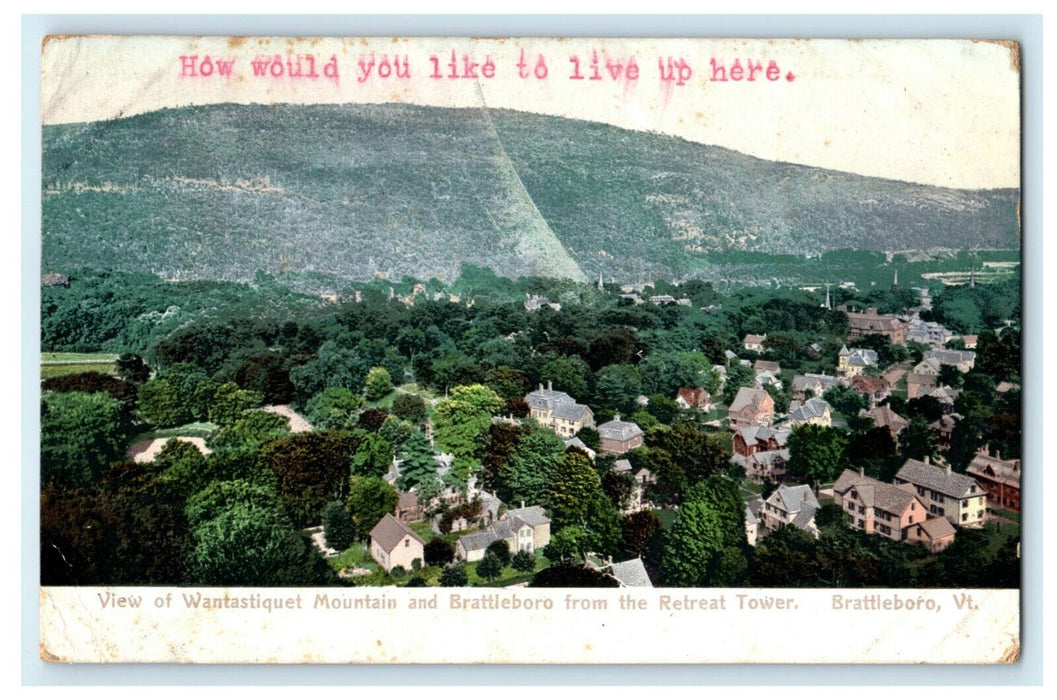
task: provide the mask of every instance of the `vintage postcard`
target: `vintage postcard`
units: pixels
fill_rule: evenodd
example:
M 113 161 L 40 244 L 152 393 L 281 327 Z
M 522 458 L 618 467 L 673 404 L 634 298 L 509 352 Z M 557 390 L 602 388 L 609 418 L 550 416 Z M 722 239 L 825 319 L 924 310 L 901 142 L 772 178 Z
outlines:
M 338 663 L 1012 663 L 1020 657 L 1021 307 L 1020 51 L 1003 40 L 552 39 L 49 36 L 42 46 L 40 434 L 40 658 L 57 662 Z

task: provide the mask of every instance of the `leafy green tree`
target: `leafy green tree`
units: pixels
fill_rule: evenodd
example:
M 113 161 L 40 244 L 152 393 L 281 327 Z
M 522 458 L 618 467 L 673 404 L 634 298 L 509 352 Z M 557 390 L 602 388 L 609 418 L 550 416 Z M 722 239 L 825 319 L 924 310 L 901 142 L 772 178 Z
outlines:
M 244 412 L 261 406 L 264 396 L 258 392 L 241 389 L 233 382 L 228 382 L 218 387 L 209 410 L 209 417 L 211 421 L 221 426 L 229 425 L 235 422 Z
M 148 465 L 124 463 L 107 472 L 106 478 L 88 486 L 73 488 L 57 482 L 44 482 L 40 496 L 40 572 L 42 585 L 176 585 L 184 581 L 191 538 L 186 519 L 183 514 L 183 495 L 152 473 Z
M 679 412 L 679 406 L 674 399 L 662 394 L 657 394 L 650 397 L 647 411 L 661 423 L 667 424 L 671 424 Z
M 896 441 L 886 427 L 871 427 L 863 433 L 852 433 L 849 437 L 847 456 L 852 468 L 862 468 L 871 476 L 887 483 L 893 478 L 897 469 L 897 448 Z
M 503 365 L 488 371 L 485 376 L 485 384 L 495 391 L 500 397 L 506 400 L 523 397 L 527 392 L 530 385 L 529 377 L 525 372 Z M 506 340 L 499 340 L 504 346 L 510 347 Z
M 764 389 L 774 402 L 776 412 L 781 413 L 788 413 L 792 398 L 792 394 L 784 388 L 780 389 L 775 385 L 771 384 L 766 384 Z
M 374 367 L 368 372 L 365 383 L 365 394 L 368 401 L 378 401 L 394 391 L 391 377 L 387 369 L 383 367 Z
M 386 419 L 378 430 L 378 435 L 385 439 L 392 447 L 395 453 L 402 450 L 405 443 L 412 435 L 416 430 L 415 426 L 390 414 Z
M 468 577 L 465 569 L 465 565 L 459 564 L 453 564 L 444 567 L 439 579 L 441 586 L 446 587 L 459 587 L 466 586 L 468 582 Z
M 651 541 L 660 529 L 660 522 L 654 512 L 647 510 L 642 510 L 630 514 L 624 517 L 621 525 L 623 538 L 629 552 L 635 556 L 644 556 L 648 551 Z
M 600 450 L 600 436 L 597 429 L 588 426 L 584 426 L 576 433 L 576 437 L 580 439 L 586 447 L 596 451 Z
M 454 456 L 452 477 L 464 483 L 471 472 L 477 468 L 484 453 L 484 437 L 492 424 L 490 415 L 502 407 L 503 401 L 489 388 L 482 385 L 456 386 L 451 393 L 451 399 L 441 401 L 436 405 L 433 423 L 435 445 Z
M 367 433 L 361 441 L 351 460 L 351 472 L 356 475 L 363 476 L 372 476 L 383 477 L 389 470 L 393 461 L 393 451 L 389 442 L 376 433 Z
M 486 554 L 492 554 L 499 560 L 502 566 L 508 566 L 511 560 L 511 553 L 509 545 L 506 540 L 496 540 L 486 547 Z
M 815 485 L 834 480 L 844 468 L 847 458 L 847 438 L 841 431 L 835 428 L 810 424 L 804 424 L 794 428 L 787 441 L 790 457 L 785 470 L 790 475 Z
M 920 416 L 914 416 L 898 435 L 900 452 L 904 458 L 910 458 L 918 460 L 931 459 L 935 458 L 938 452 L 937 438 L 935 432 L 926 419 Z
M 448 542 L 441 537 L 436 537 L 425 544 L 424 551 L 424 557 L 426 566 L 443 566 L 454 560 L 455 555 L 455 548 Z
M 723 549 L 714 561 L 710 578 L 712 585 L 723 587 L 743 587 L 748 585 L 749 575 L 749 560 L 743 547 L 728 546 Z
M 580 357 L 557 357 L 546 362 L 540 369 L 540 379 L 544 382 L 550 382 L 555 390 L 564 391 L 578 401 L 585 401 L 590 398 L 589 391 L 589 378 L 591 374 L 590 367 Z
M 166 441 L 161 450 L 154 460 L 155 467 L 159 470 L 160 478 L 177 486 L 178 490 L 185 494 L 193 493 L 206 485 L 204 477 L 207 472 L 207 459 L 194 444 L 183 440 L 174 438 Z
M 357 531 L 361 533 L 368 533 L 385 514 L 394 512 L 398 499 L 398 494 L 385 480 L 379 477 L 363 476 L 352 476 L 349 480 L 349 490 L 347 502 L 347 506 L 357 527 Z
M 551 512 L 553 529 L 559 530 L 568 525 L 584 525 L 590 500 L 601 487 L 600 477 L 590 463 L 589 459 L 575 452 L 567 452 L 561 458 L 553 472 L 547 489 L 546 502 Z
M 150 367 L 146 364 L 141 356 L 130 353 L 124 353 L 119 356 L 115 364 L 118 375 L 122 380 L 137 384 L 141 384 L 149 379 L 151 371 Z
M 491 552 L 486 552 L 483 558 L 477 563 L 476 570 L 477 575 L 485 579 L 490 582 L 494 582 L 501 574 L 504 567 L 502 562 L 497 555 Z
M 1009 334 L 1003 333 L 1001 337 L 989 329 L 980 333 L 977 344 L 977 357 L 974 367 L 975 371 L 985 374 L 993 378 L 995 382 L 1006 381 L 1019 382 L 1021 362 L 1021 352 L 1019 334 Z
M 634 366 L 627 364 L 621 365 L 607 365 L 598 371 L 595 378 L 595 391 L 598 404 L 624 412 L 629 412 L 635 404 L 635 400 L 642 392 L 642 384 L 638 371 Z
M 236 504 L 193 529 L 194 547 L 190 555 L 189 580 L 196 585 L 215 586 L 294 586 L 317 585 L 327 582 L 327 566 L 318 567 L 319 556 L 298 533 L 291 521 L 274 509 L 257 507 L 247 504 Z
M 758 542 L 755 549 L 754 564 L 751 575 L 752 584 L 756 586 L 769 587 L 808 587 L 817 586 L 821 575 L 818 564 L 815 537 L 795 526 L 786 526 L 777 529 Z
M 574 526 L 567 526 L 553 534 L 549 543 L 544 550 L 545 555 L 549 560 L 565 562 L 572 561 L 583 555 L 583 548 L 586 543 L 588 536 L 582 527 Z
M 666 586 L 683 587 L 703 586 L 708 584 L 710 571 L 714 561 L 724 549 L 722 527 L 719 516 L 714 509 L 699 501 L 690 501 L 683 504 L 675 521 L 665 537 L 661 571 L 662 580 Z
M 275 509 L 278 502 L 277 495 L 273 488 L 241 479 L 225 481 L 214 481 L 190 497 L 186 503 L 185 512 L 189 525 L 193 528 L 215 518 L 225 511 L 230 510 L 240 505 L 246 505 L 255 510 Z
M 349 548 L 354 542 L 356 538 L 356 529 L 350 514 L 340 501 L 332 501 L 323 509 L 322 520 L 326 544 L 336 550 L 343 551 Z
M 907 401 L 905 415 L 909 418 L 919 416 L 929 422 L 934 422 L 940 419 L 944 414 L 943 405 L 933 396 L 921 396 Z M 897 413 L 901 413 L 893 406 Z
M 342 387 L 330 387 L 313 396 L 305 406 L 305 416 L 316 430 L 329 430 L 350 429 L 356 425 L 359 410 L 363 407 L 363 399 L 349 389 Z
M 723 399 L 728 406 L 733 402 L 737 395 L 739 389 L 743 387 L 752 387 L 755 383 L 755 373 L 752 367 L 734 363 L 726 367 L 726 378 Z
M 392 406 L 392 413 L 397 416 L 417 426 L 425 425 L 427 417 L 427 411 L 425 403 L 421 397 L 416 395 L 402 393 L 395 397 Z
M 634 330 L 626 327 L 609 327 L 604 330 L 590 342 L 588 360 L 592 368 L 597 371 L 601 368 L 610 365 L 625 365 L 637 363 L 640 358 L 639 354 L 643 349 Z
M 185 424 L 191 420 L 192 416 L 184 396 L 179 391 L 177 387 L 165 379 L 154 379 L 146 382 L 139 389 L 138 403 L 143 420 L 156 427 L 171 427 Z
M 309 432 L 296 434 L 266 443 L 261 450 L 261 462 L 274 476 L 277 491 L 290 517 L 298 527 L 310 527 L 318 524 L 318 517 L 327 503 L 333 500 L 345 500 L 350 456 L 355 443 L 354 439 L 341 434 Z
M 100 473 L 121 457 L 129 430 L 122 416 L 121 403 L 104 393 L 86 394 L 78 392 L 58 393 L 45 392 L 41 398 L 41 479 L 43 483 L 54 480 L 76 485 L 84 485 L 96 480 Z
M 216 450 L 225 449 L 243 449 L 256 450 L 266 442 L 283 437 L 290 434 L 288 419 L 281 415 L 261 410 L 247 410 L 239 415 L 232 423 L 225 425 L 210 437 L 210 447 Z
M 541 503 L 545 497 L 552 475 L 557 469 L 564 455 L 564 443 L 561 438 L 547 428 L 538 427 L 521 439 L 509 457 L 507 464 L 509 476 L 505 491 L 509 492 L 509 502 L 524 501 L 531 504 Z
M 826 391 L 823 395 L 823 399 L 828 403 L 837 411 L 846 416 L 857 416 L 860 410 L 868 409 L 868 399 L 864 396 L 845 386 L 836 386 Z
M 399 485 L 402 490 L 408 491 L 422 483 L 437 478 L 437 464 L 434 458 L 434 452 L 425 435 L 420 431 L 415 431 L 405 443 L 401 452 L 400 476 Z
M 492 415 L 499 411 L 504 404 L 504 400 L 488 386 L 481 384 L 455 386 L 450 392 L 452 400 L 462 402 L 468 405 L 473 411 Z
M 613 504 L 599 488 L 593 492 L 589 498 L 584 519 L 584 528 L 587 534 L 586 546 L 592 551 L 605 556 L 616 556 L 625 548 L 622 536 L 620 515 Z
M 209 412 L 220 384 L 209 377 L 196 384 L 189 396 L 188 407 L 192 415 L 194 420 L 203 422 L 209 420 Z
M 669 428 L 661 428 L 647 432 L 646 443 L 651 449 L 656 447 L 665 452 L 678 472 L 674 472 L 667 464 L 654 464 L 664 475 L 665 480 L 671 482 L 681 490 L 687 486 L 715 474 L 724 472 L 729 468 L 730 450 L 730 439 L 723 440 L 716 434 L 707 432 L 699 426 L 685 423 L 681 423 Z M 683 483 L 675 484 L 678 478 L 686 479 Z M 656 455 L 663 463 L 665 455 Z M 650 465 L 651 473 L 658 474 Z
M 738 483 L 723 476 L 713 475 L 691 486 L 685 494 L 684 502 L 699 502 L 708 505 L 716 514 L 720 523 L 724 546 L 743 546 L 747 545 L 744 521 L 744 503 L 741 498 Z
M 512 567 L 519 572 L 528 573 L 533 571 L 535 567 L 535 558 L 532 553 L 525 551 L 520 551 L 513 555 L 511 562 Z
M 552 565 L 536 573 L 528 587 L 535 588 L 593 588 L 597 587 L 616 588 L 621 584 L 609 575 L 583 566 L 565 562 L 561 562 Z

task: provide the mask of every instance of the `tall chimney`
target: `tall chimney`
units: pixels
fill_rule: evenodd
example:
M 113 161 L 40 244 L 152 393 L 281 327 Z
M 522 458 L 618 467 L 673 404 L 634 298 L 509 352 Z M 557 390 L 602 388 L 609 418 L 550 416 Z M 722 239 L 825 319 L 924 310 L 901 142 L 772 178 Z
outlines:
M 923 462 L 926 464 L 930 464 L 930 457 L 929 455 L 925 455 L 923 459 Z
M 548 380 L 547 387 L 548 391 L 551 391 L 552 389 L 552 381 L 550 380 Z

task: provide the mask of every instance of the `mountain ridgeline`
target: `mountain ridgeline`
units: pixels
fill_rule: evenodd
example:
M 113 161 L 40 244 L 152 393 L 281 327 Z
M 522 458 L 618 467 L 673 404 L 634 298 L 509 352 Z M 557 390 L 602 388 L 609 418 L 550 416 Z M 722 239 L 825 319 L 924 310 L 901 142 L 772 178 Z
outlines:
M 1018 190 L 952 190 L 763 160 L 718 147 L 595 123 L 517 112 L 388 105 L 265 106 L 224 104 L 164 110 L 105 122 L 46 126 L 43 131 L 42 216 L 43 270 L 60 272 L 71 265 L 154 273 L 169 279 L 252 280 L 256 270 L 360 281 L 376 276 L 454 279 L 463 261 L 491 268 L 499 275 L 605 279 L 711 277 L 709 253 L 738 251 L 811 256 L 836 249 L 893 250 L 1019 248 Z

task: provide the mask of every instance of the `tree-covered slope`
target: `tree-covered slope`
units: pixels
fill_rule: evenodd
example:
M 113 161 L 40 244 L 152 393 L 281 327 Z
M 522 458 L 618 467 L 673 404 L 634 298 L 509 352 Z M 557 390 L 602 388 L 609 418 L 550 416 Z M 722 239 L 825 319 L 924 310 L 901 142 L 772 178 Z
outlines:
M 157 273 L 163 277 L 249 280 L 256 270 L 318 272 L 354 280 L 375 276 L 454 279 L 462 261 L 490 267 L 503 276 L 538 275 L 594 280 L 601 271 L 608 280 L 651 275 L 708 277 L 709 251 L 736 250 L 804 254 L 843 248 L 886 250 L 1019 246 L 1015 190 L 958 191 L 883 180 L 763 160 L 671 137 L 534 114 L 389 105 L 262 106 L 214 105 L 160 111 L 113 121 L 45 127 L 43 150 L 43 267 L 47 271 L 78 265 Z

